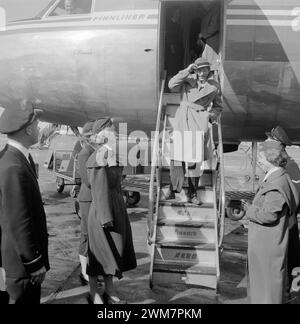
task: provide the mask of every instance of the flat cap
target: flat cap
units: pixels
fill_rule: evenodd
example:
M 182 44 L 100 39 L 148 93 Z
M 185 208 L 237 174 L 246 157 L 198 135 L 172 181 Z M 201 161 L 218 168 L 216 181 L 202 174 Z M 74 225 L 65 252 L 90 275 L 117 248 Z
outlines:
M 7 134 L 14 133 L 22 129 L 34 121 L 37 117 L 38 111 L 34 110 L 34 109 L 31 103 L 26 101 L 22 101 L 19 108 L 15 108 L 5 109 L 0 118 L 0 133 Z
M 207 60 L 207 59 L 200 57 L 201 58 L 197 58 L 194 62 L 195 66 L 196 64 L 198 69 L 205 67 L 210 67 L 210 63 Z
M 292 145 L 292 143 L 284 130 L 279 126 L 277 126 L 270 131 L 272 132 L 266 132 L 266 135 L 270 138 L 281 143 L 286 146 L 288 146 Z

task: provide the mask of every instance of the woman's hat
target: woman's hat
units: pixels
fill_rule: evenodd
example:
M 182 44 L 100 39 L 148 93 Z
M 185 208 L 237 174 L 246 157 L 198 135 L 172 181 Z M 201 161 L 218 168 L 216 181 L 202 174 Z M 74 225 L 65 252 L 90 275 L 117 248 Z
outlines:
M 107 127 L 111 126 L 113 122 L 113 120 L 109 117 L 103 117 L 105 118 L 101 118 L 95 121 L 93 125 L 92 132 L 93 134 L 97 134 L 101 131 Z

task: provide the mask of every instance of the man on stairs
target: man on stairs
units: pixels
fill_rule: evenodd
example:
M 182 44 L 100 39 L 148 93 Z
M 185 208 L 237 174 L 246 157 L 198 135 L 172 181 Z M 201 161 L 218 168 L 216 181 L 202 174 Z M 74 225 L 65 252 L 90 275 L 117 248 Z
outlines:
M 210 131 L 211 124 L 216 121 L 222 110 L 221 91 L 220 85 L 217 83 L 210 72 L 210 63 L 205 59 L 199 58 L 185 69 L 181 71 L 169 81 L 169 87 L 172 92 L 180 92 L 182 100 L 180 106 L 177 110 L 175 120 L 172 138 L 173 143 L 172 148 L 170 170 L 171 184 L 166 199 L 175 199 L 175 193 L 181 193 L 185 175 L 188 175 L 189 189 L 189 202 L 196 204 L 202 204 L 197 195 L 199 179 L 203 173 L 202 164 L 205 160 L 211 160 L 213 152 L 213 146 Z

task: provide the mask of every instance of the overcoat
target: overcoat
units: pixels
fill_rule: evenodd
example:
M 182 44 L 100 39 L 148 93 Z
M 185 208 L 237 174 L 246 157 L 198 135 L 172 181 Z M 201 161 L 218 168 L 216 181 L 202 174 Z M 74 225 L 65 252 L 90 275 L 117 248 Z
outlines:
M 280 168 L 270 175 L 260 186 L 256 194 L 252 204 L 249 208 L 246 215 L 250 221 L 248 231 L 248 257 L 250 288 L 251 303 L 258 304 L 280 304 L 285 302 L 286 285 L 287 275 L 287 258 L 289 234 L 289 230 L 292 220 L 292 216 L 296 211 L 299 205 L 299 199 L 296 187 L 294 185 L 284 169 Z
M 81 185 L 78 197 L 80 207 L 81 221 L 81 235 L 79 249 L 79 255 L 87 256 L 88 250 L 88 232 L 87 227 L 89 211 L 92 200 L 92 198 L 89 181 L 88 179 L 86 163 L 94 150 L 89 145 L 84 145 L 82 149 L 78 155 L 78 171 L 80 175 L 81 179 Z
M 121 188 L 122 168 L 118 166 L 99 166 L 99 162 L 96 157 L 98 152 L 94 152 L 89 159 L 87 163 L 89 181 L 91 186 L 92 200 L 88 221 L 88 236 L 89 244 L 87 274 L 92 276 L 103 275 L 113 275 L 119 278 L 122 278 L 122 272 L 136 268 L 136 260 L 132 237 L 132 233 L 126 208 L 123 198 Z M 103 228 L 103 225 L 109 222 L 113 222 L 113 227 Z
M 293 278 L 291 274 L 293 269 L 300 266 L 300 252 L 299 231 L 297 217 L 297 212 L 299 215 L 299 207 L 294 216 L 294 225 L 290 229 L 289 237 L 288 260 L 288 271 L 289 277 L 290 283 Z M 297 189 L 299 200 L 300 198 L 300 171 L 298 166 L 296 162 L 290 157 L 288 157 L 286 168 L 287 173 L 290 177 L 293 183 Z
M 175 116 L 173 135 L 174 152 L 173 157 L 174 160 L 194 163 L 201 162 L 210 158 L 211 148 L 211 141 L 208 130 L 209 126 L 209 120 L 215 120 L 222 110 L 221 90 L 219 84 L 211 77 L 201 86 L 196 75 L 191 73 L 186 69 L 181 71 L 169 81 L 169 87 L 172 92 L 181 92 L 181 102 L 180 106 L 177 110 Z M 188 137 L 192 135 L 192 140 Z M 187 136 L 187 131 L 190 135 Z
M 2 232 L 1 252 L 2 258 L 2 265 L 6 272 L 7 278 L 29 278 L 31 273 L 36 271 L 45 266 L 46 270 L 49 270 L 48 250 L 48 237 L 46 219 L 39 187 L 36 175 L 33 169 L 23 154 L 14 147 L 7 145 L 0 154 L 0 221 Z

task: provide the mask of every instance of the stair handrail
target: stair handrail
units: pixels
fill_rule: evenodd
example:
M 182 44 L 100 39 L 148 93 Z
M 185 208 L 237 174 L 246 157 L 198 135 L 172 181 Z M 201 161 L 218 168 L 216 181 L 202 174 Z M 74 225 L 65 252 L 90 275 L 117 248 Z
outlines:
M 223 144 L 222 133 L 221 116 L 219 116 L 217 121 L 218 133 L 218 149 L 220 172 L 219 171 L 220 179 L 220 184 L 219 205 L 220 226 L 219 239 L 219 249 L 222 245 L 224 237 L 225 225 L 225 204 L 226 200 L 225 185 L 225 174 L 224 159 Z
M 154 204 L 154 183 L 157 164 L 158 159 L 159 155 L 159 147 L 160 127 L 162 116 L 163 98 L 166 80 L 166 71 L 164 71 L 161 86 L 159 102 L 157 114 L 157 116 L 155 134 L 152 152 L 151 163 L 150 185 L 149 188 L 149 198 L 148 221 L 148 241 L 151 242 L 152 233 L 151 232 L 151 222 L 153 222 L 152 216 L 153 218 Z

